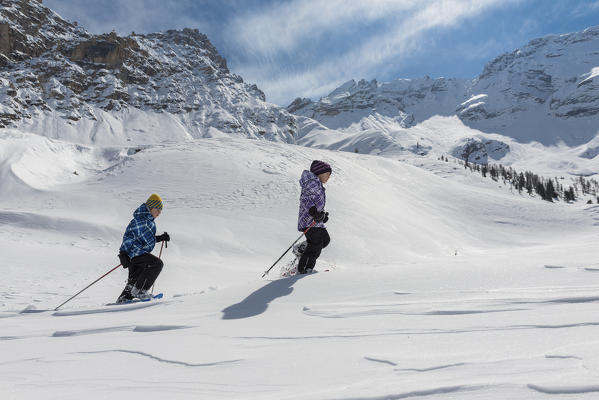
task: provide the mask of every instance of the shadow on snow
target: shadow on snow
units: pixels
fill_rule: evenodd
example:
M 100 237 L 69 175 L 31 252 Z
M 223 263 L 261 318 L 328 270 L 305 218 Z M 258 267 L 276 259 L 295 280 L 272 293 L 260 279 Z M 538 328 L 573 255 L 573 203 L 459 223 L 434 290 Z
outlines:
M 303 277 L 308 275 L 297 275 L 292 277 L 275 280 L 255 291 L 240 302 L 232 305 L 222 310 L 223 314 L 222 319 L 240 319 L 252 317 L 260 314 L 266 311 L 270 302 L 280 297 L 286 296 L 292 293 L 295 282 Z

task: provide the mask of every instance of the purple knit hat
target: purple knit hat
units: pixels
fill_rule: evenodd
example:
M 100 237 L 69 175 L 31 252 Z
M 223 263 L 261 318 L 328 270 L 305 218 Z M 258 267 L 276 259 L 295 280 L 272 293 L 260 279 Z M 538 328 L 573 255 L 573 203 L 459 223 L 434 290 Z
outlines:
M 331 167 L 328 163 L 318 160 L 314 160 L 311 165 L 310 170 L 313 174 L 317 175 L 317 176 L 323 173 L 329 172 L 332 173 L 332 171 Z

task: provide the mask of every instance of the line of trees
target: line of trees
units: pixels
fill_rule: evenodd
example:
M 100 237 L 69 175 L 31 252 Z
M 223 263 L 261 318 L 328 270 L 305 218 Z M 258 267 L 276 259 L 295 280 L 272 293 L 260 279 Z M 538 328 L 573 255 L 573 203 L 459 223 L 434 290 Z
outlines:
M 545 178 L 530 171 L 519 172 L 512 168 L 501 165 L 489 164 L 474 164 L 458 160 L 458 163 L 473 172 L 479 172 L 484 177 L 488 177 L 497 182 L 503 181 L 506 186 L 509 184 L 512 190 L 516 190 L 521 194 L 524 190 L 530 195 L 537 195 L 544 200 L 551 202 L 560 199 L 570 202 L 576 201 L 580 196 L 591 195 L 596 197 L 599 192 L 599 182 L 594 179 L 588 179 L 582 176 L 572 179 L 570 185 L 563 185 L 564 177 Z M 441 160 L 448 162 L 448 157 L 441 156 Z M 599 196 L 596 201 L 599 203 Z

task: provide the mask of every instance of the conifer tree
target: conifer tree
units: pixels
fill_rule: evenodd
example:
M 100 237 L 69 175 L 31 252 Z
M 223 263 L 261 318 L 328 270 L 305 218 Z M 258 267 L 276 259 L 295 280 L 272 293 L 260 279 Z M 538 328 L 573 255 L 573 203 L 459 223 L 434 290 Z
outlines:
M 549 201 L 553 201 L 554 198 L 557 198 L 557 194 L 554 187 L 553 182 L 550 178 L 546 183 L 545 188 L 545 200 Z

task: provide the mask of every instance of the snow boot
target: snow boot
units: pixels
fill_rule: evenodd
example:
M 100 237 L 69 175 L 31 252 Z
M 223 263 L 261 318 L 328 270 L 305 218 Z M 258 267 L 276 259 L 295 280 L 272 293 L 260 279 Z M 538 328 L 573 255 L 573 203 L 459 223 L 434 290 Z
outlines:
M 308 244 L 307 245 L 307 241 L 304 241 L 294 246 L 292 251 L 294 255 L 296 255 L 299 259 L 304 252 Z
M 136 288 L 138 287 L 133 287 L 133 289 L 131 289 L 131 296 L 135 298 L 137 298 L 141 300 L 146 300 L 151 298 L 152 297 L 151 293 L 147 290 Z
M 129 301 L 133 299 L 131 292 L 133 285 L 129 284 L 127 284 L 123 291 L 116 301 L 116 303 L 121 303 Z

